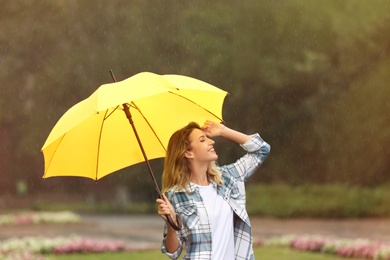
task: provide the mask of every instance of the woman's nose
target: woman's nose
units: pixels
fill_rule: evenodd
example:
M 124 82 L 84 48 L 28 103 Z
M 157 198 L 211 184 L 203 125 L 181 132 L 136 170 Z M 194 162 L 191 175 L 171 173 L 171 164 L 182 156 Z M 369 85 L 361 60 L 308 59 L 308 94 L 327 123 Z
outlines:
M 214 143 L 215 145 L 215 141 L 211 139 L 209 139 L 209 143 L 213 145 Z

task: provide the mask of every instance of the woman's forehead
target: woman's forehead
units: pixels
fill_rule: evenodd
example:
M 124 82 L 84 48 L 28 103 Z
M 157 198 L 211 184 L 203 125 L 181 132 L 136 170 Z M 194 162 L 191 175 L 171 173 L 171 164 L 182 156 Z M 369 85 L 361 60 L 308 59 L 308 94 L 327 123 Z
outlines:
M 196 140 L 200 138 L 205 136 L 205 134 L 203 130 L 195 128 L 191 133 L 190 136 L 191 141 Z

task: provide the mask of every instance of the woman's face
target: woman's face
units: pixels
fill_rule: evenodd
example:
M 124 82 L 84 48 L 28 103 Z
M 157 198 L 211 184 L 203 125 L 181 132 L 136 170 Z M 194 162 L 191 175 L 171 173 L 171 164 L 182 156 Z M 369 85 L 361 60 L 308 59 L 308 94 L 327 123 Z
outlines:
M 215 142 L 211 139 L 208 138 L 202 130 L 198 129 L 194 129 L 191 133 L 189 137 L 190 139 L 190 148 L 187 152 L 187 158 L 190 158 L 200 162 L 209 162 L 214 161 L 218 159 L 218 155 L 217 155 L 215 150 L 214 149 L 214 144 Z

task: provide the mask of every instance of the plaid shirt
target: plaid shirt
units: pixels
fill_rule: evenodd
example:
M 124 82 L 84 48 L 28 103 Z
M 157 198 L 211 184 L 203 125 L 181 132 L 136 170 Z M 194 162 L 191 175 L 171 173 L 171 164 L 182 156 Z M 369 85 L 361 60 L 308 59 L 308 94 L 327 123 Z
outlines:
M 254 259 L 250 221 L 245 207 L 246 201 L 245 187 L 244 183 L 256 170 L 264 161 L 270 152 L 270 145 L 263 141 L 259 134 L 254 134 L 252 139 L 241 146 L 248 153 L 234 163 L 220 167 L 221 174 L 224 180 L 223 184 L 219 186 L 214 182 L 211 183 L 217 188 L 217 192 L 230 206 L 234 212 L 234 230 L 235 252 L 235 259 L 243 260 L 250 259 Z M 176 190 L 173 188 L 167 191 L 167 196 L 181 220 L 182 224 L 182 229 L 177 232 L 180 245 L 177 251 L 173 253 L 167 253 L 165 246 L 165 239 L 167 226 L 164 227 L 164 239 L 162 245 L 162 252 L 166 254 L 172 259 L 178 259 L 182 252 L 184 245 L 186 249 L 183 259 L 211 259 L 212 255 L 212 240 L 211 227 L 206 210 L 197 186 L 191 183 L 188 185 L 189 194 L 184 190 Z

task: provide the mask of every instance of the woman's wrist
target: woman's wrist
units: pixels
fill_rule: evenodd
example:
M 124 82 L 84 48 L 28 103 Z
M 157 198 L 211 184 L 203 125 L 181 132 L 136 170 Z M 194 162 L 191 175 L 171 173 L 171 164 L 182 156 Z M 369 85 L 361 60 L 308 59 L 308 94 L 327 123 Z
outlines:
M 222 124 L 221 123 L 221 128 L 219 132 L 219 135 L 223 137 L 225 136 L 225 132 L 229 130 L 230 129 L 226 126 Z

